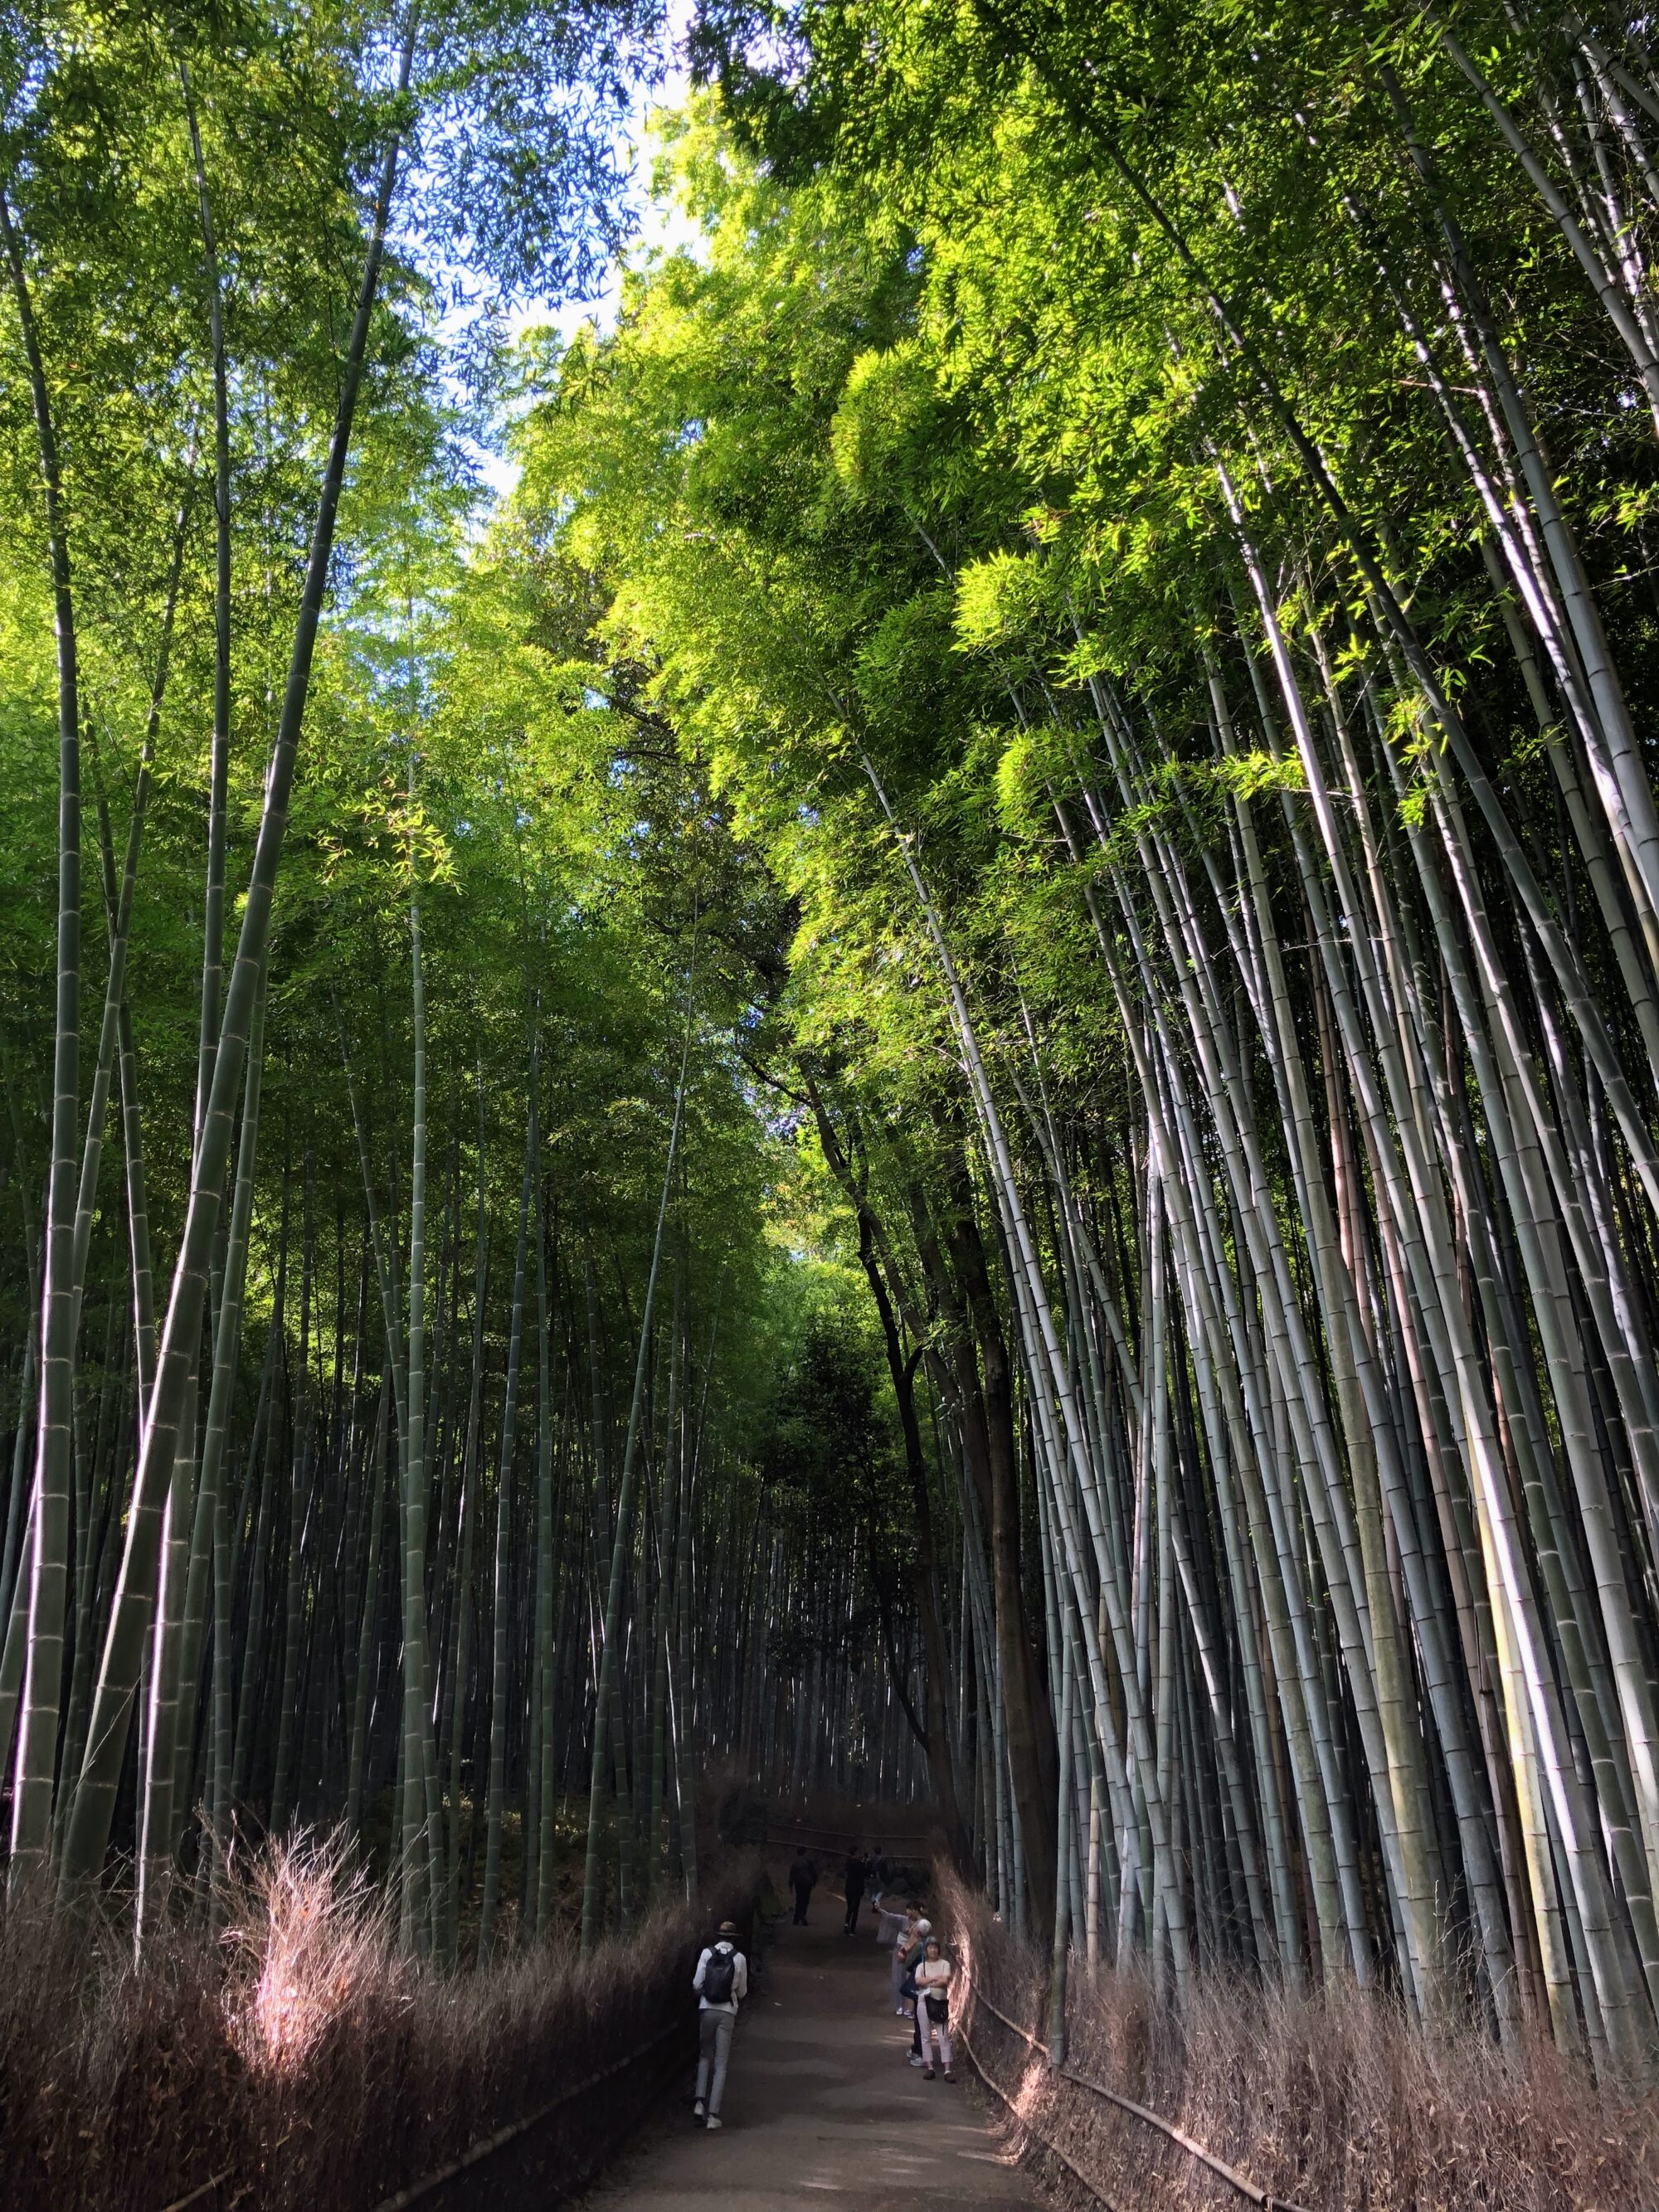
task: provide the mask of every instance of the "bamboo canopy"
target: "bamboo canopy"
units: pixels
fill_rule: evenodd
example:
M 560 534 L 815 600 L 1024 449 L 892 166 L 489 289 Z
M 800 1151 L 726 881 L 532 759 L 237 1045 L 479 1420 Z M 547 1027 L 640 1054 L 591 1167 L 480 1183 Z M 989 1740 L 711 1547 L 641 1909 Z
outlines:
M 249 48 L 43 13 L 0 198 L 7 323 L 0 515 L 19 558 L 1 601 L 0 1717 L 13 1888 L 128 1882 L 141 1943 L 158 1913 L 219 1915 L 235 1856 L 264 1833 L 342 1823 L 396 1901 L 400 1942 L 451 1966 L 574 1921 L 585 1944 L 698 1875 L 704 1783 L 931 1805 L 947 1853 L 1048 1960 L 1048 2050 L 1064 2058 L 1067 1973 L 1133 1963 L 1177 2006 L 1215 1972 L 1363 1990 L 1519 2051 L 1543 2033 L 1612 2079 L 1659 2048 L 1659 809 L 1654 798 L 1659 83 L 1644 17 L 1499 7 L 1189 9 L 1034 0 L 823 0 L 783 20 L 702 10 L 659 182 L 670 226 L 598 322 L 504 334 L 593 280 L 624 219 L 618 132 L 665 53 L 650 9 L 388 12 L 373 56 L 323 9 L 303 57 L 252 9 Z M 270 185 L 288 99 L 309 118 L 304 209 Z M 553 150 L 500 88 L 534 70 L 565 123 Z

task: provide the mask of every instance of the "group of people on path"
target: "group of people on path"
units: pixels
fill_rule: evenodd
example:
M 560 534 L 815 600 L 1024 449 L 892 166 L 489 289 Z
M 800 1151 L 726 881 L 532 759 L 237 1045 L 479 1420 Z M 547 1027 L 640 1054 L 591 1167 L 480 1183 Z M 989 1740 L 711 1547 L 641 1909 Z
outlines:
M 877 1942 L 891 1947 L 891 1984 L 896 2014 L 913 2021 L 913 2033 L 908 2063 L 923 2070 L 923 2080 L 955 2083 L 950 2031 L 950 2002 L 954 1966 L 933 1925 L 915 1904 L 895 1909 L 883 1905 L 878 1925 Z
M 865 1890 L 872 1887 L 878 1915 L 877 1941 L 892 1951 L 891 1983 L 896 2014 L 914 2023 L 909 2063 L 923 2070 L 924 2079 L 955 2082 L 949 2027 L 950 1995 L 954 1966 L 935 1931 L 913 1899 L 895 1906 L 885 1893 L 893 1870 L 878 1841 L 867 1856 L 855 1844 L 842 1868 L 846 1936 L 855 1936 Z M 794 1904 L 793 1925 L 808 1925 L 808 1907 L 819 1875 L 816 1863 L 804 1850 L 797 1853 L 788 1875 Z
M 855 1845 L 842 1869 L 846 1914 L 844 1934 L 854 1936 L 866 1887 L 874 1884 L 878 1942 L 891 1951 L 891 1993 L 896 2015 L 913 2022 L 909 2065 L 922 2069 L 924 2080 L 955 2083 L 950 2031 L 950 2003 L 954 1967 L 938 1936 L 915 1901 L 890 1905 L 885 1891 L 891 1870 L 878 1842 L 867 1857 Z M 701 1952 L 692 1982 L 699 2000 L 699 2056 L 692 2113 L 696 2125 L 718 2130 L 734 2028 L 739 2007 L 748 1994 L 748 1969 L 734 1922 L 723 1921 L 713 1942 Z M 817 1865 L 802 1851 L 791 1866 L 788 1879 L 794 1902 L 793 1925 L 806 1926 L 808 1908 L 818 1876 Z
M 860 1911 L 866 1888 L 871 1888 L 878 1900 L 893 1871 L 878 1841 L 868 1856 L 855 1844 L 847 1856 L 842 1872 L 846 1912 L 843 1932 L 850 1936 L 857 1934 Z M 793 1925 L 806 1926 L 811 1897 L 819 1878 L 816 1863 L 804 1849 L 797 1853 L 787 1876 L 793 1900 Z

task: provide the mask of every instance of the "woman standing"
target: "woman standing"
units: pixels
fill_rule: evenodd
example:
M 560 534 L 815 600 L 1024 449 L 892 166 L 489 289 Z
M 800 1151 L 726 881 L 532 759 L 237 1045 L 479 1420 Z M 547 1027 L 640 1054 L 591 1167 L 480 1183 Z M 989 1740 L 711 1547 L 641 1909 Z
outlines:
M 925 1956 L 915 1969 L 914 1978 L 917 1990 L 917 2025 L 924 2064 L 924 2080 L 935 2079 L 934 2051 L 946 2082 L 954 2083 L 949 2028 L 949 1991 L 953 1972 L 952 1963 L 944 1955 L 939 1938 L 931 1936 L 927 1942 Z

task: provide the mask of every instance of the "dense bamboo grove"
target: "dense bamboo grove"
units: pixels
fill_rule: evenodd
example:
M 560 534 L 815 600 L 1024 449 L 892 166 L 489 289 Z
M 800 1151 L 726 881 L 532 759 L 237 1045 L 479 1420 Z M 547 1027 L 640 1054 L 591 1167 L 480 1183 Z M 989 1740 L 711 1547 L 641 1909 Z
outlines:
M 617 125 L 667 49 L 644 13 L 503 5 L 389 22 L 231 14 L 201 34 L 66 9 L 19 29 L 0 232 L 7 253 L 3 971 L 8 1421 L 1 1693 L 14 1884 L 128 1880 L 137 1911 L 213 1911 L 238 1839 L 343 1820 L 396 1893 L 403 1942 L 449 1960 L 579 1913 L 584 1936 L 696 1873 L 696 1784 L 717 1759 L 775 1788 L 933 1797 L 955 1857 L 1053 1958 L 1051 2045 L 1063 2039 L 1067 1962 L 1136 1964 L 1182 2002 L 1212 1970 L 1384 1994 L 1407 2018 L 1635 2070 L 1659 2039 L 1659 823 L 1653 791 L 1659 80 L 1644 19 L 1624 14 L 872 1 L 700 14 L 655 185 L 690 244 L 635 252 L 613 321 L 506 341 L 515 308 L 580 289 L 629 222 Z M 512 456 L 509 494 L 477 480 L 489 438 Z
M 813 6 L 781 28 L 728 18 L 706 31 L 737 137 L 709 110 L 680 141 L 679 175 L 708 249 L 644 276 L 614 340 L 574 354 L 528 440 L 528 490 L 611 590 L 605 623 L 800 902 L 781 1086 L 839 1086 L 860 1138 L 848 1193 L 964 1499 L 1017 1832 L 988 1857 L 1003 1893 L 1064 1960 L 1146 1952 L 1178 1992 L 1210 1961 L 1389 1988 L 1425 2022 L 1466 2008 L 1507 2042 L 1540 2025 L 1601 2067 L 1634 2064 L 1655 2041 L 1655 1073 L 1650 678 L 1655 80 L 1643 21 L 1524 12 L 1028 8 Z
M 893 1795 L 917 1783 L 918 1753 L 874 1634 L 881 1553 L 862 1535 L 820 1570 L 834 1470 L 804 1486 L 794 1466 L 819 1431 L 790 1378 L 849 1362 L 868 1455 L 883 1451 L 836 1265 L 784 1254 L 788 1153 L 749 1109 L 738 1047 L 750 995 L 739 932 L 776 939 L 778 895 L 732 845 L 703 778 L 592 686 L 581 616 L 511 532 L 488 542 L 475 461 L 505 364 L 499 325 L 517 299 L 590 283 L 622 218 L 617 128 L 653 64 L 649 14 L 506 7 L 409 15 L 228 9 L 191 21 L 71 7 L 7 21 L 5 654 L 3 1476 L 0 1687 L 11 1888 L 130 1887 L 140 1937 L 167 1910 L 218 1920 L 235 1863 L 267 1834 L 342 1824 L 394 1891 L 403 1942 L 451 1961 L 580 1915 L 584 1936 L 698 1877 L 695 1805 L 710 1762 Z M 912 1617 L 887 1596 L 888 1646 L 908 1661 Z M 442 287 L 460 264 L 472 289 L 460 325 Z M 811 1720 L 789 1686 L 811 1654 Z

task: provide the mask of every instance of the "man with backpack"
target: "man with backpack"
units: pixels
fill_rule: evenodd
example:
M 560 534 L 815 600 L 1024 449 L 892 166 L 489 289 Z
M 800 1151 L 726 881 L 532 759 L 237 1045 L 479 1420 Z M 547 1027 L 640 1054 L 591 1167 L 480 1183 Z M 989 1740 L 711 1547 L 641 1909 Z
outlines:
M 699 2059 L 693 2111 L 696 2124 L 717 2130 L 722 2124 L 720 2114 L 738 2008 L 747 1994 L 746 1960 L 735 1942 L 738 1932 L 733 1922 L 723 1921 L 714 1944 L 702 1951 L 692 1984 L 699 1996 Z

